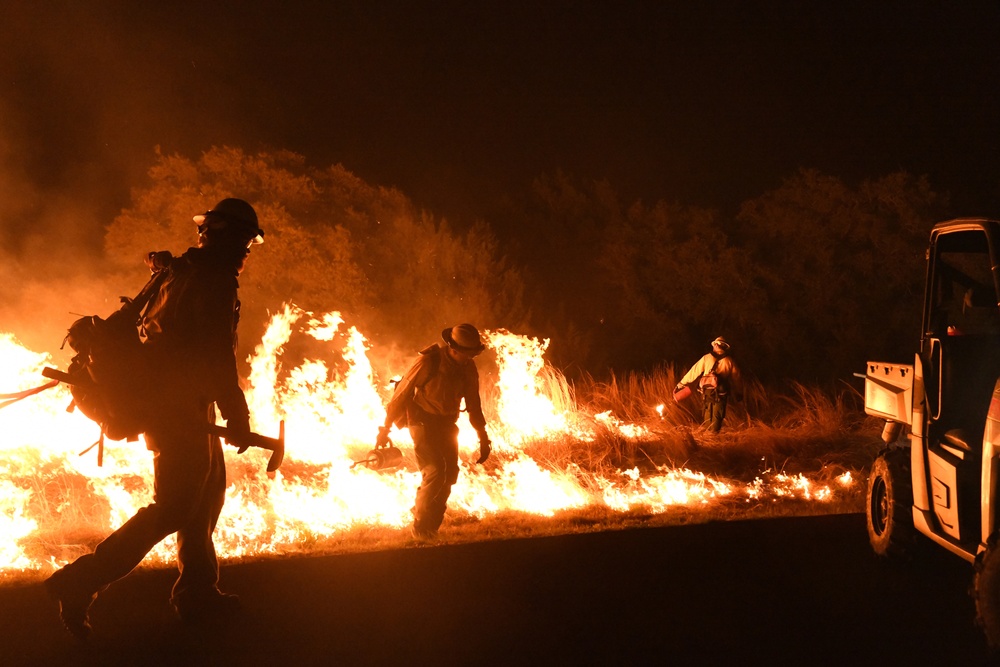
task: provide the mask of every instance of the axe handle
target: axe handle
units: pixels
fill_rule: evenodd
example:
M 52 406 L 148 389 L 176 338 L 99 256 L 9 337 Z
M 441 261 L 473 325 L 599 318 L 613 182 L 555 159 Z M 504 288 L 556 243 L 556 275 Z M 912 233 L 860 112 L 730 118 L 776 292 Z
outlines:
M 283 447 L 283 441 L 279 439 L 266 436 L 253 432 L 243 433 L 236 435 L 232 434 L 228 427 L 214 424 L 208 426 L 208 431 L 211 435 L 215 435 L 224 438 L 231 444 L 239 446 L 246 444 L 256 447 L 273 451 Z
M 285 445 L 284 430 L 284 422 L 283 419 L 280 423 L 278 438 L 273 438 L 252 432 L 239 434 L 234 440 L 230 439 L 230 428 L 214 424 L 208 426 L 209 433 L 226 439 L 229 443 L 237 445 L 248 444 L 255 447 L 266 449 L 272 452 L 267 468 L 268 472 L 272 472 L 278 469 L 282 463 Z M 51 367 L 44 367 L 41 372 L 44 377 L 70 384 L 75 384 L 74 379 L 67 373 Z
M 279 468 L 283 460 L 285 447 L 285 425 L 282 419 L 279 427 L 279 438 L 273 438 L 252 432 L 237 434 L 235 438 L 229 438 L 233 434 L 228 427 L 214 424 L 208 426 L 209 433 L 226 439 L 227 443 L 237 446 L 245 444 L 272 451 L 267 467 L 267 472 L 273 472 Z

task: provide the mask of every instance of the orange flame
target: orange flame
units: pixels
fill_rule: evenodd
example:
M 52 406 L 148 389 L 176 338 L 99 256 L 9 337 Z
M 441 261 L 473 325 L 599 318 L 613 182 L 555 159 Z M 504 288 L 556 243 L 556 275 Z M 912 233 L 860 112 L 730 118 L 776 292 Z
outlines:
M 279 552 L 360 525 L 406 526 L 420 477 L 409 454 L 412 443 L 406 430 L 392 430 L 391 439 L 408 454 L 409 464 L 396 470 L 378 472 L 353 463 L 371 448 L 377 428 L 383 422 L 389 391 L 373 369 L 368 341 L 336 311 L 316 316 L 290 304 L 272 318 L 250 361 L 247 395 L 255 432 L 276 434 L 280 420 L 287 422 L 285 464 L 270 477 L 264 473 L 268 452 L 252 449 L 240 457 L 229 447 L 226 451 L 229 480 L 226 503 L 215 537 L 222 559 Z M 832 498 L 832 488 L 816 488 L 807 478 L 779 475 L 744 486 L 685 469 L 660 468 L 652 475 L 633 469 L 602 476 L 572 466 L 556 471 L 525 454 L 529 441 L 595 440 L 597 425 L 633 440 L 656 437 L 644 426 L 622 422 L 609 412 L 587 417 L 578 409 L 565 378 L 542 360 L 548 343 L 502 330 L 483 333 L 496 360 L 495 385 L 484 398 L 495 455 L 486 466 L 474 465 L 478 437 L 463 413 L 459 423 L 462 473 L 449 501 L 450 511 L 481 517 L 510 509 L 548 517 L 561 510 L 599 505 L 621 512 L 641 506 L 656 514 L 678 505 L 694 506 L 727 497 L 798 497 L 821 501 Z M 64 384 L 0 410 L 0 547 L 0 573 L 51 568 L 72 559 L 152 500 L 151 456 L 142 443 L 111 443 L 100 468 L 95 456 L 78 454 L 99 437 L 99 427 L 78 413 L 65 410 L 72 399 Z M 1 379 L 17 392 L 39 385 L 43 366 L 55 365 L 49 355 L 26 350 L 11 334 L 0 334 Z M 148 556 L 150 562 L 165 563 L 173 560 L 174 542 L 170 537 Z M 838 482 L 850 486 L 849 474 Z

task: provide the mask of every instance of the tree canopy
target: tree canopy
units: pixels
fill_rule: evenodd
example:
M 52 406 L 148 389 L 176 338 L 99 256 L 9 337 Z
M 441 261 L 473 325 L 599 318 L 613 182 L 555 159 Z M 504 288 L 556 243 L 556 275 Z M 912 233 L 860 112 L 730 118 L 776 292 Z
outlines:
M 575 334 L 551 348 L 566 365 L 577 364 L 594 373 L 606 368 L 647 368 L 662 362 L 687 365 L 706 352 L 715 336 L 726 335 L 743 364 L 765 379 L 826 380 L 848 376 L 876 356 L 906 357 L 916 347 L 924 269 L 924 252 L 931 225 L 947 216 L 947 198 L 934 192 L 926 179 L 899 172 L 852 187 L 838 178 L 804 169 L 785 180 L 778 188 L 746 202 L 731 217 L 715 210 L 667 202 L 623 204 L 605 182 L 575 182 L 564 174 L 537 183 L 532 195 L 512 207 L 514 236 L 530 240 L 513 243 L 515 256 L 539 282 L 529 282 L 535 318 Z
M 146 251 L 164 249 L 180 253 L 196 239 L 191 217 L 230 195 L 252 202 L 265 230 L 265 244 L 255 250 L 240 284 L 249 335 L 258 335 L 268 315 L 289 301 L 308 311 L 339 311 L 373 340 L 410 346 L 422 344 L 444 328 L 466 320 L 484 328 L 504 328 L 551 338 L 550 355 L 558 367 L 601 375 L 610 370 L 644 370 L 665 362 L 685 366 L 705 352 L 714 336 L 726 335 L 744 366 L 763 379 L 828 380 L 848 376 L 869 358 L 906 356 L 916 344 L 926 239 L 933 223 L 947 216 L 947 197 L 934 192 L 927 180 L 901 172 L 853 185 L 813 170 L 802 170 L 732 213 L 671 202 L 624 202 L 607 181 L 579 181 L 562 172 L 540 176 L 526 195 L 511 199 L 494 220 L 454 224 L 416 206 L 398 189 L 368 184 L 341 165 L 312 168 L 302 156 L 286 152 L 250 154 L 236 147 L 215 147 L 195 159 L 157 152 L 148 184 L 133 191 L 132 204 L 109 225 L 105 250 L 121 271 L 139 272 Z
M 241 280 L 244 326 L 258 336 L 268 316 L 288 301 L 313 313 L 335 310 L 370 337 L 412 346 L 434 338 L 444 328 L 467 320 L 485 328 L 505 325 L 521 316 L 519 273 L 506 264 L 488 227 L 482 224 L 459 233 L 445 221 L 417 208 L 399 190 L 368 185 L 339 164 L 321 170 L 307 166 L 303 157 L 288 152 L 249 154 L 238 148 L 216 147 L 195 159 L 157 153 L 148 186 L 133 190 L 132 205 L 112 222 L 106 234 L 106 253 L 120 270 L 139 272 L 146 252 L 164 249 L 180 254 L 197 240 L 192 215 L 208 210 L 219 200 L 232 196 L 247 200 L 255 207 L 265 233 L 263 246 L 255 247 Z

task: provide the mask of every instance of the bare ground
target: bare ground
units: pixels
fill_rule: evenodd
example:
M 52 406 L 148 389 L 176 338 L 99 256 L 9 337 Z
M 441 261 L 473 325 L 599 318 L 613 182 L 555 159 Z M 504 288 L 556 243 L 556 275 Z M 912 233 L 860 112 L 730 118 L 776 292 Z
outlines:
M 0 665 L 374 665 L 403 664 L 482 665 L 543 664 L 632 665 L 641 661 L 664 664 L 808 664 L 989 665 L 990 655 L 974 620 L 974 605 L 967 593 L 973 568 L 958 558 L 929 548 L 927 556 L 905 565 L 890 565 L 875 557 L 868 546 L 863 514 L 841 515 L 740 521 L 414 548 L 335 556 L 283 558 L 223 566 L 222 587 L 243 597 L 245 610 L 237 620 L 217 626 L 189 627 L 171 617 L 166 601 L 175 573 L 169 570 L 138 570 L 103 593 L 91 612 L 95 633 L 88 646 L 77 645 L 61 629 L 55 609 L 38 584 L 0 587 Z

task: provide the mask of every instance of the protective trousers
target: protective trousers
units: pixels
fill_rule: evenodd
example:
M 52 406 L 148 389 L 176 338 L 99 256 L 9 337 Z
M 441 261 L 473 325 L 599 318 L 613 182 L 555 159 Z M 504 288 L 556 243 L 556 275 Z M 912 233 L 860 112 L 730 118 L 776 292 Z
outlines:
M 172 601 L 175 605 L 187 596 L 193 597 L 217 590 L 219 570 L 212 536 L 224 503 L 226 480 L 225 464 L 220 439 L 206 434 L 206 410 L 200 410 L 176 415 L 174 419 L 152 428 L 146 434 L 147 447 L 154 452 L 154 502 L 142 509 L 98 545 L 93 553 L 82 556 L 64 568 L 67 577 L 81 590 L 97 592 L 132 571 L 153 547 L 172 533 L 177 534 L 179 576 L 172 590 Z
M 459 472 L 458 461 L 458 426 L 452 423 L 428 423 L 426 424 L 411 424 L 410 430 L 414 443 L 417 462 L 422 474 L 422 480 L 417 492 L 414 510 L 414 526 L 418 531 L 436 532 L 443 520 L 452 487 L 457 480 Z
M 728 395 L 721 395 L 714 391 L 705 391 L 703 398 L 703 421 L 702 426 L 712 432 L 716 433 L 720 431 L 725 417 Z

